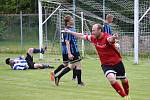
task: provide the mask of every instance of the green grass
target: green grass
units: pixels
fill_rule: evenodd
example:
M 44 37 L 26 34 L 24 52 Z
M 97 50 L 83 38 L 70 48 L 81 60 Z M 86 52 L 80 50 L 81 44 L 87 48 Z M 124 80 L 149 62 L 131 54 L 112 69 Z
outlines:
M 85 59 L 82 61 L 83 69 L 83 79 L 87 86 L 83 87 L 77 87 L 76 83 L 75 82 L 71 80 L 72 76 L 72 72 L 71 72 L 66 75 L 61 79 L 60 86 L 56 87 L 53 83 L 49 81 L 49 75 L 50 69 L 34 70 L 18 71 L 10 70 L 10 69 L 4 62 L 5 58 L 10 56 L 13 57 L 18 56 L 18 54 L 2 54 L 1 52 L 0 57 L 0 100 L 123 100 L 111 87 L 108 82 L 105 78 L 102 71 L 100 67 L 99 60 L 95 59 Z M 130 84 L 130 91 L 131 99 L 134 100 L 149 100 L 150 96 L 150 71 L 149 73 L 150 62 L 147 60 L 140 61 L 140 65 L 134 65 L 133 62 L 132 58 L 126 58 L 124 59 L 124 63 L 126 67 L 126 69 Z M 51 64 L 57 67 L 61 62 L 60 62 L 56 64 Z M 50 59 L 46 59 L 41 62 L 46 62 Z M 35 59 L 38 63 L 38 59 L 36 55 Z

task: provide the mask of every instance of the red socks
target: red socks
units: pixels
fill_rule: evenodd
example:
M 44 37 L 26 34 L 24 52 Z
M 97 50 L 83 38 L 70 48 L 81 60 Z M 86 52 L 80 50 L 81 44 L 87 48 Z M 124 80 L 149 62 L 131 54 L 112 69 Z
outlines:
M 122 83 L 122 85 L 126 94 L 128 95 L 129 93 L 129 88 L 128 79 L 125 79 Z
M 119 82 L 116 81 L 114 84 L 111 84 L 114 89 L 116 90 L 119 95 L 123 97 L 127 95 L 126 94 L 120 85 Z

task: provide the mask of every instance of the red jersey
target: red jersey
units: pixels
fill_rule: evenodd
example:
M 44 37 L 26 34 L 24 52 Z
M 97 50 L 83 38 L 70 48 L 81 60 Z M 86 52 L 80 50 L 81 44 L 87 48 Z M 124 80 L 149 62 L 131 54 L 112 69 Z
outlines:
M 96 39 L 94 35 L 85 35 L 85 40 L 88 40 L 92 42 L 95 46 L 101 62 L 101 64 L 110 65 L 114 65 L 118 63 L 122 60 L 121 56 L 117 49 L 115 47 L 114 43 L 109 43 L 107 39 L 112 36 L 106 33 L 103 33 L 103 34 L 102 38 L 98 39 Z

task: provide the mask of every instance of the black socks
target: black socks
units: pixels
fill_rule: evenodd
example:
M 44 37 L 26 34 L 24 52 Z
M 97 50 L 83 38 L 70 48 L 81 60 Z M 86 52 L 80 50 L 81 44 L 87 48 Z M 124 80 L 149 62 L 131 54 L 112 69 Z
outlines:
M 44 54 L 45 52 L 46 51 L 42 48 L 40 49 L 34 48 L 33 51 L 33 53 L 40 53 Z
M 65 67 L 62 63 L 59 67 L 58 65 L 58 67 L 54 72 L 54 74 L 58 73 L 59 71 Z
M 77 67 L 73 68 L 73 79 L 75 79 L 77 75 L 76 74 L 76 68 Z
M 43 66 L 43 68 L 54 68 L 54 67 L 47 64 L 42 64 Z
M 58 78 L 59 80 L 60 78 L 71 70 L 69 67 L 67 67 L 57 76 Z
M 76 68 L 76 73 L 78 81 L 78 84 L 81 84 L 81 70 L 77 69 Z

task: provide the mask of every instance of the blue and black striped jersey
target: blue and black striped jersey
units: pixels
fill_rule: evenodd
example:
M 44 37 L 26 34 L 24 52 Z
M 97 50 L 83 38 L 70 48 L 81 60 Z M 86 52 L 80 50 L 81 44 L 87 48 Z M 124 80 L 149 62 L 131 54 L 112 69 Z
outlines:
M 103 28 L 103 32 L 105 32 L 111 35 L 112 35 L 112 31 L 111 27 L 108 23 L 104 23 Z
M 77 41 L 75 36 L 72 35 L 67 33 L 62 33 L 62 39 L 61 37 L 62 41 L 62 54 L 68 54 L 68 51 L 66 46 L 66 42 L 64 41 L 70 41 L 70 49 L 72 50 L 70 50 L 72 54 L 74 53 L 78 53 L 79 52 L 78 47 Z M 74 32 L 76 31 L 75 28 L 71 27 L 68 28 L 68 29 Z

